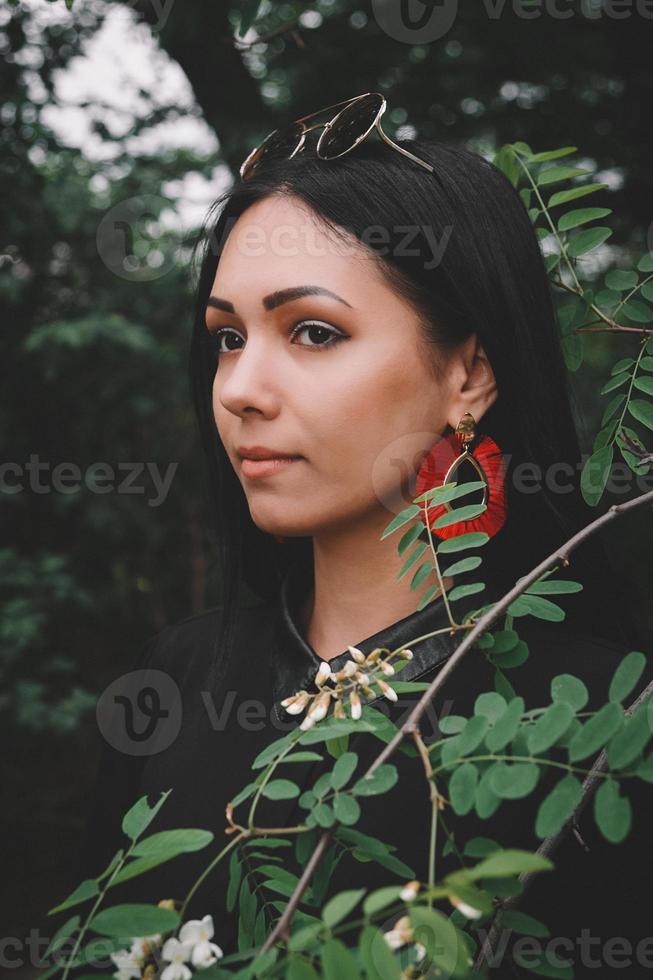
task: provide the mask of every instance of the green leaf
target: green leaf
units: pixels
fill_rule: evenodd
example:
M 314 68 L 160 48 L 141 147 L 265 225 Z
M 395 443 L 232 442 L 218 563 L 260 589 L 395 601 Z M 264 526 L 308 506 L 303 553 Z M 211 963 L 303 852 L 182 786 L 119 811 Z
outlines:
M 456 562 L 442 571 L 443 577 L 454 577 L 454 576 L 477 568 L 482 562 L 481 556 L 470 556 Z
M 518 799 L 530 795 L 537 784 L 539 777 L 539 767 L 533 763 L 516 763 L 510 764 L 500 761 L 493 770 L 490 784 L 493 791 L 502 799 Z
M 429 956 L 440 971 L 444 970 L 447 977 L 467 976 L 469 968 L 469 954 L 461 935 L 450 920 L 434 909 L 418 906 L 410 906 L 409 916 L 413 931 L 414 941 L 419 942 L 425 947 Z
M 437 547 L 437 552 L 438 556 L 442 554 L 455 552 L 469 548 L 477 547 L 486 544 L 489 539 L 489 535 L 484 532 L 466 532 L 466 533 L 442 540 Z
M 626 399 L 626 394 L 617 394 L 608 404 L 605 410 L 602 418 L 601 425 L 604 426 L 621 408 Z
M 400 980 L 402 973 L 399 961 L 390 949 L 381 929 L 373 926 L 365 926 L 359 937 L 359 947 L 361 960 L 365 968 L 367 977 L 371 980 Z
M 487 484 L 483 481 L 469 481 L 462 483 L 449 483 L 436 487 L 431 488 L 414 498 L 414 502 L 418 502 L 428 501 L 430 505 L 437 506 L 446 503 L 475 491 L 482 490 Z
M 229 882 L 226 900 L 226 908 L 230 913 L 234 909 L 242 877 L 242 869 L 236 848 L 235 848 L 231 853 L 229 867 Z
M 331 786 L 337 790 L 343 788 L 349 780 L 356 768 L 358 763 L 358 755 L 353 752 L 346 752 L 340 756 L 336 762 L 330 777 Z
M 486 735 L 486 744 L 490 752 L 497 752 L 506 746 L 514 737 L 518 729 L 525 706 L 524 699 L 519 696 L 510 701 L 502 715 L 496 720 L 492 730 Z
M 630 380 L 631 375 L 629 371 L 623 371 L 615 375 L 614 375 L 604 384 L 600 390 L 599 394 L 606 394 L 624 384 Z
M 402 556 L 416 539 L 417 539 L 424 529 L 423 525 L 417 523 L 406 531 L 400 540 L 397 550 L 399 555 Z
M 323 827 L 329 827 L 333 825 L 335 821 L 335 815 L 332 807 L 327 804 L 322 802 L 317 805 L 313 811 L 313 813 L 318 824 Z
M 360 720 L 328 719 L 318 723 L 315 727 L 303 732 L 299 740 L 302 745 L 313 744 L 343 735 L 351 734 L 355 732 L 375 732 L 375 727 L 361 718 Z
M 332 928 L 344 919 L 345 919 L 357 904 L 365 893 L 365 888 L 345 890 L 328 901 L 324 907 L 322 913 L 322 918 L 324 922 L 328 927 Z
M 639 399 L 631 399 L 628 404 L 628 409 L 630 413 L 635 419 L 653 431 L 653 405 L 649 402 Z
M 603 189 L 607 189 L 609 185 L 602 183 L 595 183 L 581 186 L 564 191 L 557 192 L 550 197 L 546 207 L 551 208 L 569 201 L 577 199 Z
M 98 882 L 94 879 L 84 879 L 63 902 L 49 910 L 47 914 L 51 915 L 87 900 L 98 895 L 99 891 Z
M 536 182 L 537 186 L 542 186 L 557 182 L 561 180 L 566 180 L 577 176 L 584 175 L 591 172 L 583 168 L 563 167 L 557 166 L 540 170 Z
M 535 828 L 536 835 L 542 839 L 557 834 L 567 820 L 573 813 L 581 798 L 582 788 L 578 778 L 569 772 L 558 782 L 540 805 L 537 814 Z
M 332 802 L 334 812 L 337 820 L 346 825 L 353 825 L 359 820 L 361 813 L 361 808 L 357 801 L 350 795 L 337 794 Z
M 275 740 L 264 748 L 256 757 L 251 765 L 252 770 L 262 768 L 280 756 L 285 749 L 291 744 L 296 737 L 296 731 L 294 730 L 285 735 L 281 738 Z
M 594 812 L 596 823 L 604 837 L 612 843 L 621 843 L 630 831 L 632 819 L 632 812 L 630 802 L 627 798 L 620 796 L 618 783 L 612 779 L 606 779 L 601 784 L 594 798 Z
M 450 801 L 455 813 L 462 815 L 468 814 L 474 805 L 476 788 L 478 781 L 478 770 L 472 763 L 466 762 L 456 767 L 449 781 L 448 786 Z
M 591 455 L 584 465 L 581 474 L 581 492 L 588 506 L 596 506 L 600 500 L 611 472 L 614 450 L 613 443 L 599 449 Z
M 527 734 L 527 742 L 530 753 L 536 755 L 546 750 L 556 743 L 568 729 L 575 715 L 571 705 L 563 701 L 558 701 L 550 705 L 537 720 Z
M 644 749 L 652 733 L 648 718 L 647 705 L 650 699 L 641 703 L 632 715 L 626 718 L 621 728 L 611 739 L 608 746 L 608 761 L 612 769 L 621 769 L 627 767 Z
M 495 762 L 488 767 L 481 775 L 477 788 L 475 802 L 476 812 L 481 819 L 488 819 L 496 810 L 500 804 L 500 799 L 493 790 L 490 783 L 494 771 L 500 762 Z
M 462 598 L 482 592 L 485 588 L 485 583 L 469 583 L 471 584 L 456 586 L 447 593 L 448 600 L 452 602 Z
M 633 270 L 610 270 L 606 275 L 605 282 L 609 289 L 619 292 L 632 290 L 636 285 L 639 277 Z
M 416 505 L 411 505 L 395 516 L 391 522 L 387 525 L 382 534 L 380 540 L 382 540 L 393 532 L 418 516 L 421 512 L 421 508 Z
M 584 587 L 581 583 L 571 580 L 565 580 L 545 579 L 543 580 L 537 580 L 530 585 L 526 591 L 526 594 L 569 594 L 581 591 Z
M 561 345 L 566 366 L 572 372 L 576 371 L 582 363 L 584 348 L 584 336 L 581 334 L 571 334 L 562 338 Z
M 576 152 L 578 148 L 574 146 L 569 146 L 549 151 L 544 151 L 530 156 L 528 163 L 533 164 L 543 162 L 550 160 L 559 158 L 570 154 Z
M 604 226 L 598 226 L 576 234 L 568 239 L 567 254 L 571 257 L 579 257 L 597 247 L 606 241 L 612 234 L 612 230 Z
M 404 563 L 397 577 L 399 581 L 421 557 L 427 549 L 427 544 L 421 541 L 414 549 Z
M 485 837 L 473 837 L 465 845 L 463 849 L 463 855 L 470 857 L 485 857 L 497 850 L 500 850 L 500 845 L 492 839 Z
M 456 508 L 442 515 L 433 523 L 432 528 L 435 530 L 455 524 L 463 521 L 472 520 L 479 516 L 487 510 L 487 504 L 472 504 Z
M 542 938 L 550 936 L 550 930 L 545 924 L 529 915 L 520 911 L 507 909 L 501 915 L 501 926 L 509 928 L 519 934 L 535 937 L 540 937 Z
M 68 938 L 70 938 L 77 929 L 81 920 L 78 914 L 67 919 L 59 928 L 50 941 L 43 955 L 43 960 L 48 959 L 51 953 L 56 951 Z
M 504 653 L 497 654 L 492 650 L 490 657 L 491 662 L 502 670 L 515 668 L 522 665 L 529 658 L 529 651 L 526 643 L 520 640 L 515 649 Z
M 363 776 L 355 782 L 352 788 L 352 792 L 357 795 L 364 796 L 375 795 L 386 792 L 394 786 L 398 779 L 398 773 L 395 765 L 389 764 L 382 764 L 376 768 L 370 776 Z
M 481 743 L 489 727 L 489 719 L 483 715 L 475 715 L 467 721 L 463 729 L 456 739 L 456 754 L 462 756 L 473 752 Z
M 127 812 L 124 816 L 122 822 L 122 831 L 133 840 L 137 839 L 143 831 L 147 828 L 163 805 L 172 790 L 169 790 L 162 793 L 160 798 L 153 807 L 150 807 L 146 795 L 140 798 Z
M 653 395 L 653 378 L 649 377 L 636 377 L 633 383 L 635 388 L 649 395 Z
M 419 587 L 426 578 L 428 577 L 432 570 L 432 565 L 430 560 L 421 565 L 414 574 L 411 580 L 410 588 L 413 590 Z
M 568 212 L 561 216 L 557 226 L 559 231 L 563 232 L 594 220 L 607 216 L 612 213 L 611 209 L 603 208 L 587 208 L 583 209 L 579 209 Z
M 487 717 L 492 724 L 505 712 L 506 707 L 506 703 L 505 699 L 495 692 L 484 692 L 477 697 L 474 706 L 474 714 Z
M 467 873 L 473 881 L 482 878 L 500 878 L 534 872 L 553 870 L 554 865 L 549 859 L 536 853 L 518 849 L 502 849 L 491 854 L 481 862 L 472 868 L 467 869 Z
M 581 710 L 587 703 L 589 696 L 586 686 L 581 680 L 570 674 L 561 674 L 555 676 L 551 682 L 550 689 L 551 695 L 553 700 L 567 703 L 576 711 Z
M 636 299 L 630 299 L 624 303 L 620 310 L 633 322 L 640 323 L 649 324 L 653 318 L 653 312 L 648 304 Z
M 532 615 L 536 617 L 549 621 L 562 621 L 565 617 L 565 611 L 549 600 L 538 596 L 530 595 L 524 593 L 512 602 L 508 608 L 508 614 L 514 616 Z
M 645 668 L 647 661 L 646 655 L 638 651 L 630 651 L 622 661 L 615 672 L 610 685 L 608 695 L 610 701 L 622 702 L 632 691 L 639 680 Z
M 383 887 L 371 892 L 365 899 L 363 903 L 363 912 L 368 916 L 372 916 L 377 912 L 396 902 L 399 898 L 399 894 L 403 887 L 402 885 L 392 885 Z
M 624 718 L 623 709 L 617 703 L 609 702 L 593 715 L 573 737 L 568 745 L 569 759 L 571 763 L 578 761 L 601 749 L 620 728 Z
M 285 779 L 274 779 L 267 783 L 262 791 L 262 795 L 268 799 L 275 800 L 291 799 L 299 795 L 300 789 L 296 784 L 289 780 Z
M 156 833 L 138 842 L 133 848 L 131 854 L 135 857 L 149 858 L 162 856 L 171 857 L 181 853 L 200 850 L 207 846 L 214 838 L 213 832 L 201 829 L 176 829 Z
M 174 929 L 180 922 L 179 914 L 175 911 L 161 908 L 157 906 L 135 903 L 129 903 L 102 910 L 90 921 L 94 931 L 102 935 L 113 936 L 125 939 L 147 935 L 159 932 L 163 933 Z

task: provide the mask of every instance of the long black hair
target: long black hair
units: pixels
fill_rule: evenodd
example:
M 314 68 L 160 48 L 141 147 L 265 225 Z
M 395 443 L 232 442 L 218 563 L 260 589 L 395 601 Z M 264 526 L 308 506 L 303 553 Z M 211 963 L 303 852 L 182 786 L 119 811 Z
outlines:
M 210 505 L 222 569 L 224 620 L 218 650 L 226 657 L 237 606 L 247 589 L 266 600 L 274 599 L 289 562 L 312 555 L 312 538 L 290 538 L 283 544 L 253 524 L 243 490 L 218 435 L 212 408 L 212 390 L 217 356 L 206 346 L 205 309 L 223 246 L 235 221 L 251 204 L 273 195 L 287 195 L 316 215 L 333 234 L 352 233 L 380 264 L 387 281 L 415 308 L 435 358 L 438 348 L 455 347 L 475 332 L 492 366 L 498 387 L 498 398 L 479 422 L 480 431 L 491 436 L 509 460 L 507 479 L 508 521 L 482 549 L 484 567 L 492 569 L 493 592 L 500 594 L 571 535 L 598 515 L 586 505 L 579 491 L 580 451 L 575 421 L 579 417 L 562 354 L 551 288 L 532 223 L 517 190 L 496 166 L 467 149 L 423 139 L 399 141 L 399 145 L 431 163 L 436 171 L 432 174 L 379 141 L 370 139 L 342 158 L 323 162 L 309 149 L 288 160 L 270 162 L 247 182 L 239 181 L 213 204 L 201 241 L 202 256 L 191 357 L 193 397 L 208 468 Z M 616 576 L 604 546 L 596 535 L 573 554 L 568 575 L 583 582 L 584 591 L 562 602 L 572 619 L 597 634 L 630 642 L 633 636 Z M 541 476 L 536 492 L 518 491 L 514 474 L 531 464 Z M 566 466 L 567 493 L 554 492 L 544 479 L 554 464 Z M 443 246 L 434 263 L 434 242 Z

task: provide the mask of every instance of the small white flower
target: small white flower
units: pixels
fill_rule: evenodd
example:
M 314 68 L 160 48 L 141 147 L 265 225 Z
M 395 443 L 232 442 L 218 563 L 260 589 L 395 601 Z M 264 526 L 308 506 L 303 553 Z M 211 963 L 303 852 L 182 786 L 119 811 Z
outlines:
M 169 961 L 170 965 L 165 968 L 161 973 L 161 980 L 190 980 L 192 972 L 185 962 L 189 959 L 192 947 L 190 943 L 183 943 L 174 937 L 170 937 L 163 946 L 162 953 L 162 959 Z
M 481 917 L 483 913 L 476 908 L 460 900 L 455 896 L 450 896 L 450 901 L 463 915 L 470 919 L 477 919 Z
M 400 653 L 400 658 L 407 660 L 413 660 L 413 652 L 409 649 L 403 649 Z
M 305 731 L 314 726 L 317 720 L 311 715 L 307 715 L 300 724 L 299 728 L 304 731 Z
M 327 661 L 323 661 L 320 666 L 315 676 L 315 684 L 319 687 L 323 685 L 327 680 L 332 679 L 332 672 Z
M 346 662 L 340 670 L 334 675 L 336 680 L 344 680 L 354 675 L 358 670 L 358 666 L 355 661 L 351 660 Z
M 349 697 L 351 708 L 351 716 L 353 720 L 359 720 L 361 717 L 361 713 L 362 711 L 360 698 L 356 692 L 352 692 Z
M 309 711 L 307 716 L 314 721 L 318 721 L 322 719 L 326 716 L 330 702 L 331 697 L 330 692 L 326 691 L 318 695 Z
M 367 674 L 361 671 L 356 671 L 354 678 L 359 684 L 363 685 L 367 685 L 369 681 L 369 678 Z
M 182 943 L 187 943 L 192 946 L 191 961 L 194 966 L 203 967 L 211 965 L 224 955 L 221 947 L 210 941 L 214 934 L 214 926 L 212 916 L 207 914 L 200 920 L 190 920 L 181 927 L 179 937 Z
M 399 896 L 403 901 L 408 902 L 414 900 L 418 893 L 420 886 L 419 881 L 409 881 L 400 892 Z
M 309 694 L 305 691 L 302 690 L 292 697 L 288 698 L 281 702 L 282 706 L 286 709 L 287 713 L 293 715 L 300 714 L 305 708 L 309 700 Z
M 362 651 L 359 648 L 349 645 L 348 648 L 349 651 L 354 660 L 359 664 L 365 663 L 366 658 Z
M 383 680 L 379 679 L 378 684 L 384 696 L 389 700 L 395 702 L 398 700 L 398 696 L 395 690 Z
M 117 980 L 132 980 L 141 976 L 141 964 L 133 943 L 130 950 L 120 950 L 109 955 L 119 969 L 112 975 Z
M 384 937 L 392 950 L 395 950 L 406 944 L 411 942 L 413 938 L 413 930 L 408 916 L 402 916 L 395 924 L 394 928 L 384 933 Z
M 387 676 L 391 676 L 395 674 L 394 668 L 391 664 L 384 660 L 380 660 L 379 665 L 383 673 Z

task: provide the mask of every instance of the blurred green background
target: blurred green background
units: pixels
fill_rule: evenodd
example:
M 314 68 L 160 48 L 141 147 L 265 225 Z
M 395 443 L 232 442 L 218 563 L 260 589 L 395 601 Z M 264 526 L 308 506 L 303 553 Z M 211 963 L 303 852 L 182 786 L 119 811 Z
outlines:
M 71 859 L 81 832 L 99 749 L 94 713 L 97 696 L 130 663 L 146 639 L 165 625 L 217 602 L 219 585 L 207 518 L 202 462 L 190 402 L 187 367 L 195 274 L 190 252 L 207 206 L 231 180 L 251 146 L 280 123 L 365 91 L 381 90 L 389 100 L 383 127 L 398 138 L 417 135 L 460 142 L 490 158 L 502 143 L 524 140 L 536 151 L 574 144 L 579 166 L 596 166 L 598 179 L 609 185 L 589 203 L 612 208 L 613 238 L 582 265 L 588 281 L 615 267 L 628 268 L 650 247 L 653 212 L 650 111 L 653 100 L 650 21 L 635 10 L 617 20 L 592 3 L 557 5 L 572 14 L 563 20 L 539 3 L 540 16 L 526 17 L 515 6 L 462 2 L 449 8 L 453 22 L 434 40 L 396 38 L 383 25 L 382 4 L 339 0 L 261 5 L 253 27 L 241 38 L 235 35 L 247 2 L 76 0 L 72 12 L 60 1 L 30 0 L 0 7 L 2 153 L 0 159 L 2 353 L 4 454 L 1 623 L 2 829 L 5 854 L 3 933 L 24 939 L 34 927 L 51 936 L 45 912 L 75 885 Z M 643 628 L 652 627 L 650 518 L 640 513 L 605 532 Z M 594 335 L 573 381 L 582 407 L 582 447 L 589 452 L 606 400 L 597 394 L 615 360 L 637 350 L 637 337 Z M 25 954 L 15 976 L 35 972 Z M 153 474 L 171 482 L 158 491 Z

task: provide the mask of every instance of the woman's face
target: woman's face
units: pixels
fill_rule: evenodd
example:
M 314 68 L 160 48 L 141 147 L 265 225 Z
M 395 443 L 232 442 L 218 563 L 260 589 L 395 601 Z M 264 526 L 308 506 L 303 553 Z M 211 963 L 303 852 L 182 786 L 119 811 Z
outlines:
M 434 380 L 432 357 L 421 342 L 416 312 L 387 285 L 372 257 L 353 236 L 341 243 L 294 198 L 276 197 L 256 202 L 233 224 L 221 256 L 206 313 L 207 329 L 221 332 L 216 341 L 219 359 L 213 387 L 213 409 L 218 432 L 247 498 L 253 521 L 265 532 L 287 535 L 313 535 L 365 520 L 382 529 L 408 503 L 406 475 L 413 477 L 423 454 L 449 423 L 451 402 L 446 361 L 436 352 L 444 367 L 441 381 Z M 238 450 L 258 446 L 301 457 L 268 473 L 254 474 Z M 288 291 L 320 289 L 319 293 L 297 296 Z

